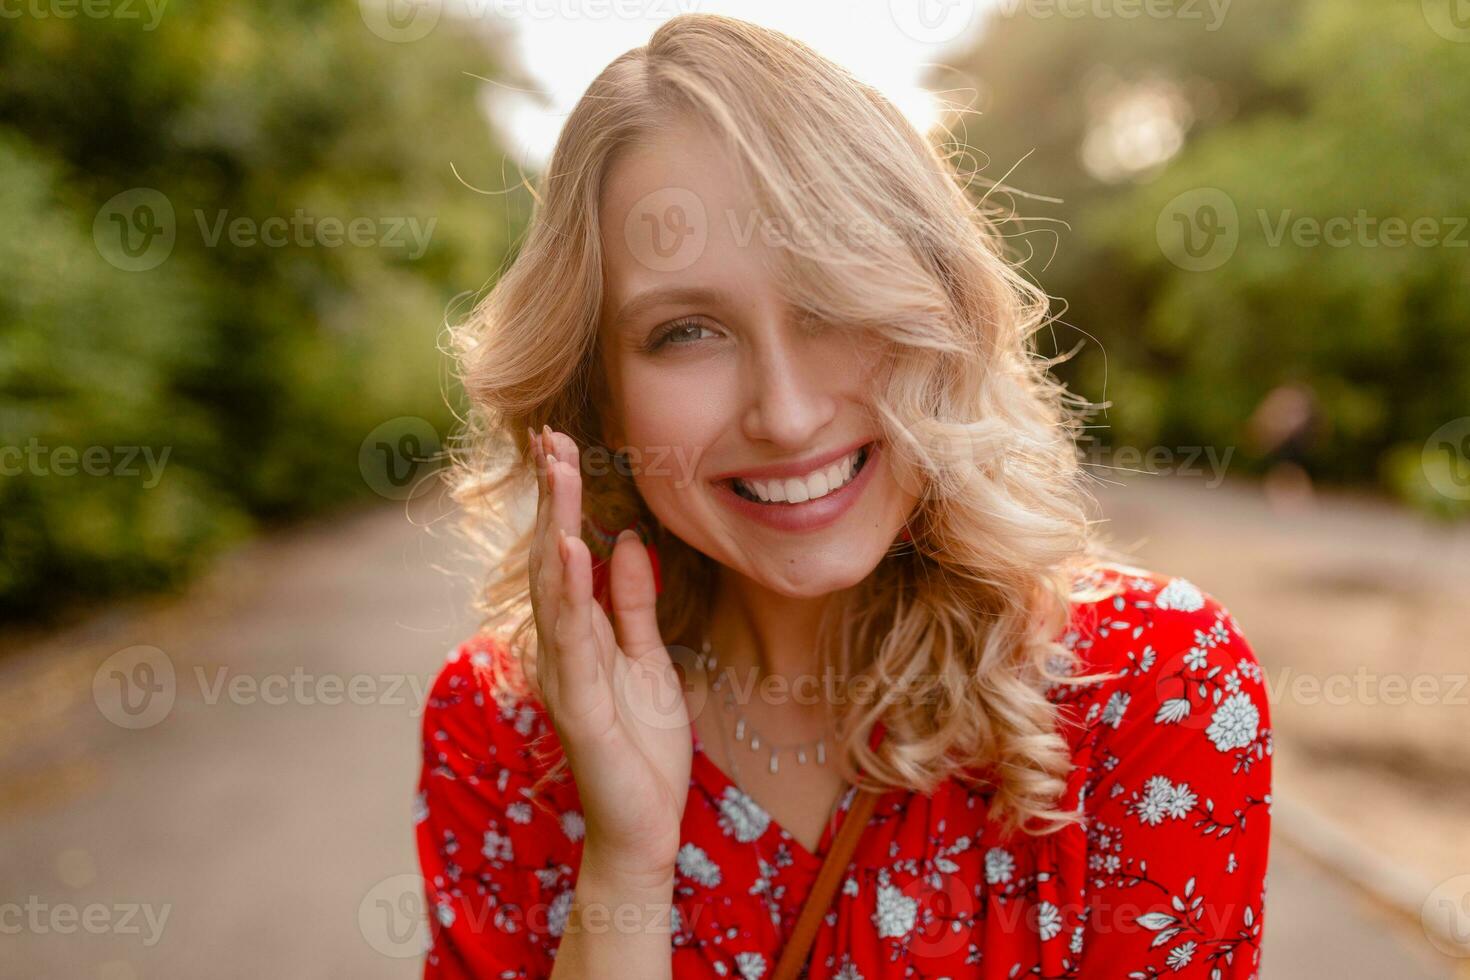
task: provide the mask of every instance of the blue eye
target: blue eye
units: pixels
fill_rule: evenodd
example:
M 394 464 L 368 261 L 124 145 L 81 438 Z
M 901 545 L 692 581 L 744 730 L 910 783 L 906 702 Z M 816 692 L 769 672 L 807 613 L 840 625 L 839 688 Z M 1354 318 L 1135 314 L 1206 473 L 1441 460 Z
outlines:
M 704 324 L 694 319 L 686 319 L 673 322 L 653 336 L 645 349 L 650 351 L 657 350 L 669 344 L 683 344 L 699 339 L 696 331 L 708 329 Z M 696 332 L 695 336 L 688 336 L 691 331 Z

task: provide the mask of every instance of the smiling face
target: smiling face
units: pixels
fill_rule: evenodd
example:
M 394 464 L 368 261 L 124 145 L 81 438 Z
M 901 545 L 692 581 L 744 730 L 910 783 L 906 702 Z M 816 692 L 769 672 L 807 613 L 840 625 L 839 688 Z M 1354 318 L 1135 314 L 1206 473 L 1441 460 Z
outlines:
M 609 445 L 629 451 L 641 496 L 661 524 L 695 549 L 774 592 L 791 597 L 822 596 L 864 580 L 884 556 L 918 501 L 893 476 L 867 396 L 882 379 L 878 344 L 863 344 L 852 331 L 807 321 L 782 297 L 768 268 L 780 257 L 763 240 L 755 210 L 725 152 L 705 130 L 688 122 L 677 130 L 623 151 L 606 176 L 600 214 L 605 281 L 599 340 L 611 403 L 606 410 Z

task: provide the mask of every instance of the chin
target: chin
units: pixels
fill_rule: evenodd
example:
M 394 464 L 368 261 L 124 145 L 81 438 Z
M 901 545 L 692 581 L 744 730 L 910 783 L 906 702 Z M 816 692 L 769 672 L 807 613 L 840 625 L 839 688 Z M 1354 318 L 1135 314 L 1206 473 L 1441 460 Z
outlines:
M 840 561 L 795 562 L 776 569 L 758 569 L 745 574 L 773 592 L 789 598 L 817 598 L 850 588 L 862 582 L 877 568 L 882 556 L 878 554 L 871 561 L 855 560 L 853 556 L 845 556 Z

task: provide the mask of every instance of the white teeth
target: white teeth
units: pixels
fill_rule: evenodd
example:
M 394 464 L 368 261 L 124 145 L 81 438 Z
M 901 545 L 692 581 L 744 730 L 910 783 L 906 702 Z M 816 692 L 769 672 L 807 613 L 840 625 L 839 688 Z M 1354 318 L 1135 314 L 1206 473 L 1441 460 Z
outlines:
M 738 484 L 763 502 L 782 502 L 799 503 L 820 498 L 839 489 L 852 479 L 861 449 L 836 462 L 803 477 L 765 481 L 750 479 L 736 479 Z

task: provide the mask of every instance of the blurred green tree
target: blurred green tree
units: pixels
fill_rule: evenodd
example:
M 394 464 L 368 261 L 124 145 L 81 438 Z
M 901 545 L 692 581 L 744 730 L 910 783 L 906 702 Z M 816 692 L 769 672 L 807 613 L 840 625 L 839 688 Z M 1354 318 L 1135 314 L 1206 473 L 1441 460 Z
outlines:
M 1429 489 L 1421 456 L 1427 437 L 1442 424 L 1470 414 L 1470 234 L 1464 228 L 1470 202 L 1462 177 L 1470 136 L 1456 121 L 1470 117 L 1470 47 L 1437 30 L 1430 4 L 1401 0 L 1344 4 L 1321 0 L 1243 0 L 1216 6 L 1182 0 L 1143 6 L 1166 15 L 1121 18 L 1122 3 L 1100 6 L 1114 15 L 1039 16 L 1045 6 L 1005 1 L 978 43 L 934 82 L 961 90 L 970 78 L 981 114 L 954 127 L 962 145 L 985 165 L 983 176 L 1060 202 L 995 192 L 1028 220 L 1016 237 L 1034 274 L 1066 307 L 1054 330 L 1058 350 L 1088 342 L 1060 372 L 1080 394 L 1115 406 L 1094 420 L 1113 445 L 1238 447 L 1234 462 L 1259 469 L 1265 452 L 1251 440 L 1246 420 L 1271 390 L 1297 382 L 1311 390 L 1324 423 L 1307 450 L 1307 466 L 1321 480 L 1377 484 L 1432 510 L 1456 512 L 1464 502 Z M 1213 255 L 1181 255 L 1182 234 L 1193 232 L 1203 247 L 1212 220 L 1221 239 Z
M 483 111 L 488 79 L 513 79 L 494 38 L 446 15 L 426 37 L 396 42 L 371 29 L 357 4 L 296 2 L 159 6 L 157 20 L 109 17 L 22 15 L 0 32 L 0 214 L 0 445 L 7 448 L 0 493 L 0 617 L 35 616 L 71 599 L 177 582 L 222 546 L 263 523 L 292 519 L 379 489 L 359 465 L 359 448 L 371 431 L 397 417 L 421 418 L 433 433 L 448 434 L 458 400 L 438 343 L 445 322 L 501 268 L 530 211 L 525 192 L 477 193 L 516 184 Z M 59 461 L 96 445 L 108 449 L 110 476 L 95 476 Z M 140 447 L 129 477 L 115 447 Z M 149 453 L 165 462 L 155 482 L 142 459 Z M 432 453 L 434 437 L 414 444 Z

